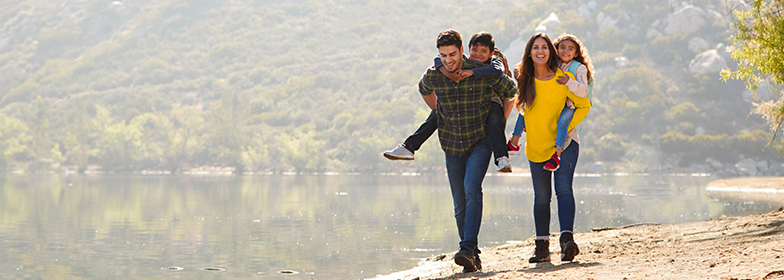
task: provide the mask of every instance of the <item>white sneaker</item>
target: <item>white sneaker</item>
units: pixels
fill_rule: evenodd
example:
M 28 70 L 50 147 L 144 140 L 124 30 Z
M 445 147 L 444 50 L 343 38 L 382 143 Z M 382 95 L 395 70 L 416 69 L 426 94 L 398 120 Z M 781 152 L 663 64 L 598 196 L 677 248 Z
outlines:
M 511 164 L 508 157 L 505 156 L 498 159 L 497 172 L 508 173 L 512 173 Z
M 403 146 L 402 143 L 395 148 L 391 150 L 385 151 L 383 154 L 384 157 L 391 160 L 414 160 L 414 154 Z

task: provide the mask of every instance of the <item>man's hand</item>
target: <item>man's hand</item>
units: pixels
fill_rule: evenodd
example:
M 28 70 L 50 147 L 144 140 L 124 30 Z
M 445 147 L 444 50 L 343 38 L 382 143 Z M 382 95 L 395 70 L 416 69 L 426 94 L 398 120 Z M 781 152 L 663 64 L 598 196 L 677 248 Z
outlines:
M 557 82 L 562 85 L 566 85 L 567 83 L 570 79 L 568 76 L 564 75 L 565 76 L 558 77 Z

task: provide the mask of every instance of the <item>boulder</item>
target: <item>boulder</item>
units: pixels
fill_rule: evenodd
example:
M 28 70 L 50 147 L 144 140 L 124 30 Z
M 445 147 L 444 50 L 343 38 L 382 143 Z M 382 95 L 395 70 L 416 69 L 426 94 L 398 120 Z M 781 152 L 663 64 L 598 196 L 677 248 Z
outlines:
M 710 48 L 709 43 L 704 39 L 699 37 L 695 37 L 691 39 L 690 39 L 688 43 L 688 47 L 693 53 L 697 54 Z
M 591 9 L 585 4 L 581 4 L 578 8 L 578 10 L 577 10 L 581 17 L 588 18 L 589 18 L 592 16 Z
M 714 49 L 703 52 L 698 55 L 690 62 L 689 67 L 689 71 L 692 73 L 714 73 L 719 72 L 723 69 L 728 67 L 725 59 L 719 54 L 718 54 L 717 50 Z
M 735 169 L 738 173 L 739 175 L 744 176 L 753 176 L 757 174 L 756 162 L 754 160 L 750 159 L 745 159 L 735 164 Z
M 678 33 L 693 33 L 698 30 L 707 23 L 705 11 L 697 7 L 691 5 L 687 5 L 682 8 L 670 16 L 667 27 L 666 26 L 664 34 L 670 35 Z
M 509 47 L 507 49 L 503 50 L 503 54 L 507 57 L 509 63 L 509 67 L 512 68 L 518 63 L 522 61 L 522 57 L 524 53 L 528 38 L 524 38 L 520 37 L 510 43 Z
M 768 162 L 764 160 L 756 163 L 756 167 L 759 172 L 767 171 L 768 169 Z
M 719 171 L 724 169 L 724 168 L 723 164 L 718 161 L 711 158 L 707 158 L 709 159 L 706 159 L 706 163 L 712 168 L 715 170 Z
M 616 27 L 617 20 L 613 20 L 611 17 L 607 16 L 602 12 L 597 15 L 596 21 L 599 26 L 599 30 L 601 31 L 612 27 Z
M 768 86 L 759 86 L 754 94 L 750 91 L 746 90 L 742 93 L 742 97 L 745 101 L 750 102 L 768 101 L 772 100 L 775 94 Z
M 615 60 L 617 69 L 618 68 L 624 68 L 628 66 L 629 65 L 629 61 L 628 58 L 624 57 L 616 57 Z
M 535 29 L 535 32 L 541 32 L 545 33 L 549 36 L 554 39 L 552 33 L 557 26 L 561 23 L 558 17 L 555 13 L 551 13 L 550 15 L 539 23 Z
M 646 34 L 646 38 L 649 39 L 653 39 L 659 37 L 664 35 L 659 31 L 656 29 L 652 27 L 650 27 L 647 32 Z

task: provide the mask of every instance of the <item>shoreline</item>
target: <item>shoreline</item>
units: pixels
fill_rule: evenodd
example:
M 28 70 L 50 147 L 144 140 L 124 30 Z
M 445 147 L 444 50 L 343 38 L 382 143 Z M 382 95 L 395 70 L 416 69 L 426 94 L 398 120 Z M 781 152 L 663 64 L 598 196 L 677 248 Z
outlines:
M 376 277 L 371 279 L 539 279 L 715 279 L 719 280 L 742 279 L 784 280 L 784 177 L 744 177 L 718 180 L 709 183 L 708 190 L 714 194 L 741 200 L 763 200 L 782 204 L 778 210 L 763 214 L 733 217 L 722 217 L 705 221 L 677 224 L 643 225 L 575 233 L 575 239 L 580 246 L 580 253 L 573 262 L 560 262 L 557 235 L 551 235 L 551 262 L 531 264 L 526 261 L 534 247 L 533 237 L 519 243 L 510 243 L 484 249 L 481 255 L 483 271 L 461 274 L 462 268 L 454 264 L 452 256 L 455 252 L 445 253 L 431 257 L 410 269 Z

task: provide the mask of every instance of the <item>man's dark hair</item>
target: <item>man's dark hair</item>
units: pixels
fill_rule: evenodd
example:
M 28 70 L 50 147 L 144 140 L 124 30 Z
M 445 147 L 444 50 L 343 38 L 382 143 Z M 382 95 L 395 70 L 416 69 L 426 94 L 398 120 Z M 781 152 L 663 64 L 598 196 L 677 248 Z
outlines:
M 460 49 L 462 46 L 462 37 L 458 31 L 451 29 L 443 31 L 439 34 L 437 41 L 437 48 L 444 46 L 448 46 L 452 45 Z
M 469 48 L 471 48 L 475 46 L 482 46 L 486 47 L 491 50 L 495 50 L 495 43 L 493 38 L 491 34 L 487 32 L 479 32 L 481 33 L 474 34 L 471 38 L 469 44 Z

